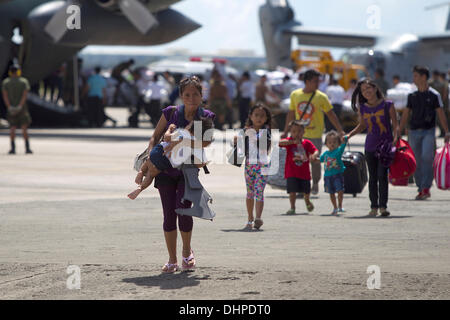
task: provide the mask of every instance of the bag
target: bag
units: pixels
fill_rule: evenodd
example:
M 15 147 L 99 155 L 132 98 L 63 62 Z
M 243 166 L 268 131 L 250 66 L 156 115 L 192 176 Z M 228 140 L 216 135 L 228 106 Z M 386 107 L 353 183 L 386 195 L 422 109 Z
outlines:
M 389 181 L 392 185 L 397 186 L 408 186 L 409 184 L 409 178 L 397 178 L 399 179 L 392 178 L 389 174 Z
M 434 175 L 436 182 L 437 187 L 442 190 L 450 190 L 450 144 L 446 143 L 444 147 L 437 150 L 436 153 L 433 165 Z
M 241 167 L 243 162 L 245 158 L 245 156 L 240 155 L 238 151 L 238 147 L 235 145 L 228 153 L 227 155 L 228 163 L 238 167 Z
M 376 157 L 378 158 L 381 163 L 385 168 L 389 168 L 392 164 L 394 161 L 396 155 L 397 149 L 391 144 L 393 143 L 388 140 L 382 140 L 377 146 L 375 152 Z
M 342 160 L 346 168 L 344 172 L 344 194 L 352 194 L 355 198 L 357 194 L 362 192 L 364 188 L 368 181 L 367 167 L 365 158 L 364 154 L 360 152 L 355 152 L 347 151 L 342 155 Z
M 273 189 L 277 189 L 286 190 L 287 188 L 287 179 L 285 179 L 285 168 L 286 156 L 287 152 L 286 148 L 279 148 L 279 150 L 277 145 L 273 151 L 274 153 L 278 149 L 279 153 L 278 173 L 277 171 L 277 173 L 273 175 L 269 175 L 267 178 L 267 184 L 271 186 Z M 271 160 L 270 167 L 272 167 L 272 162 Z
M 141 153 L 136 155 L 134 162 L 133 168 L 138 172 L 139 172 L 141 168 L 144 163 L 149 157 L 149 153 L 148 148 Z
M 412 149 L 407 141 L 402 139 L 398 139 L 396 146 L 396 151 L 395 155 L 394 160 L 389 168 L 389 178 L 390 182 L 394 185 L 404 186 L 408 185 L 408 181 L 410 176 L 414 175 L 416 168 L 416 161 L 414 153 Z
M 245 159 L 245 154 L 242 149 L 238 147 L 238 143 L 234 144 L 231 150 L 227 153 L 227 159 L 228 163 L 238 167 L 241 167 Z M 238 139 L 239 141 L 239 139 L 243 140 L 242 132 L 240 132 Z
M 145 161 L 149 158 L 150 151 L 149 151 L 147 147 L 144 151 L 136 155 L 133 163 L 133 167 L 138 173 L 140 170 L 140 169 Z M 168 121 L 172 117 L 174 113 L 177 108 L 172 108 Z M 163 134 L 159 142 L 160 144 L 162 140 L 163 140 L 164 136 Z

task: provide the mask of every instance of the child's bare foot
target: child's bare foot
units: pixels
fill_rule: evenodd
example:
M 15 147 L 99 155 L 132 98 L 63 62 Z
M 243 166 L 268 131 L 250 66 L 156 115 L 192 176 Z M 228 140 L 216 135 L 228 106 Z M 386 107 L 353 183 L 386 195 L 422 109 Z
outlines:
M 144 175 L 142 171 L 138 172 L 138 173 L 135 179 L 135 183 L 139 185 L 142 183 Z
M 140 194 L 141 190 L 137 189 L 136 190 L 132 192 L 129 195 L 128 193 L 128 197 L 132 200 L 136 199 L 139 194 Z

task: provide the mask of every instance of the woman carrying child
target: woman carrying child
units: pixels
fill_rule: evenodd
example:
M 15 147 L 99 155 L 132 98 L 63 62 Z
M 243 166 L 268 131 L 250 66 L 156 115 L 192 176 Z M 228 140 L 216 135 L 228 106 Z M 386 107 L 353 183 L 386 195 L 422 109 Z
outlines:
M 399 136 L 397 116 L 394 105 L 391 101 L 385 100 L 383 93 L 373 81 L 369 79 L 364 79 L 358 83 L 352 96 L 352 107 L 355 112 L 359 112 L 359 123 L 357 127 L 349 133 L 345 138 L 349 139 L 367 128 L 367 134 L 365 144 L 365 155 L 369 173 L 369 196 L 371 204 L 371 210 L 368 216 L 376 217 L 379 209 L 382 217 L 386 217 L 391 214 L 387 211 L 388 195 L 388 169 L 377 156 L 377 148 L 384 143 L 390 143 L 395 144 Z
M 191 241 L 193 225 L 193 220 L 192 216 L 177 215 L 174 209 L 183 208 L 188 208 L 192 205 L 187 201 L 183 204 L 181 200 L 184 194 L 185 186 L 184 176 L 181 170 L 172 168 L 158 174 L 155 178 L 154 186 L 158 189 L 162 203 L 164 219 L 163 227 L 166 244 L 169 256 L 168 262 L 163 266 L 162 271 L 171 273 L 179 270 L 176 253 L 177 249 L 177 218 L 183 244 L 182 255 L 182 269 L 190 269 L 195 267 L 195 260 L 193 252 L 191 248 Z M 149 152 L 157 145 L 168 128 L 171 124 L 175 124 L 179 128 L 185 128 L 190 122 L 205 117 L 210 118 L 214 120 L 215 114 L 208 110 L 201 108 L 202 100 L 202 86 L 200 81 L 196 76 L 183 79 L 180 83 L 180 96 L 184 104 L 181 106 L 170 106 L 164 109 L 161 117 L 149 142 Z M 166 156 L 179 142 L 178 141 L 171 141 L 165 149 Z M 209 146 L 212 142 L 202 140 L 202 148 Z
M 169 125 L 168 129 L 164 135 L 163 142 L 155 146 L 150 153 L 149 157 L 145 161 L 141 167 L 135 179 L 135 183 L 139 186 L 127 196 L 133 200 L 144 190 L 149 187 L 156 176 L 163 171 L 174 168 L 179 168 L 183 163 L 192 164 L 191 154 L 194 158 L 194 163 L 197 168 L 204 167 L 207 163 L 205 152 L 203 148 L 197 148 L 191 149 L 191 141 L 195 140 L 194 121 L 192 121 L 183 129 L 177 129 L 175 124 Z M 213 128 L 213 120 L 204 116 L 201 120 L 201 133 L 203 138 L 206 131 Z M 176 141 L 181 142 L 176 149 L 165 155 L 165 148 L 169 146 L 171 141 Z

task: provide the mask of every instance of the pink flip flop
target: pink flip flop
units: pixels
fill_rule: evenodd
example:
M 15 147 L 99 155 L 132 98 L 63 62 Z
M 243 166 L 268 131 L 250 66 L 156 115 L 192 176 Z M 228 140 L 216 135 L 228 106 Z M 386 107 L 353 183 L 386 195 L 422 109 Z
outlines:
M 196 264 L 193 250 L 191 250 L 189 257 L 182 257 L 182 269 L 185 270 L 190 270 L 194 268 Z
M 163 266 L 162 271 L 164 273 L 173 273 L 179 270 L 179 267 L 177 263 L 171 264 L 172 263 L 167 263 Z

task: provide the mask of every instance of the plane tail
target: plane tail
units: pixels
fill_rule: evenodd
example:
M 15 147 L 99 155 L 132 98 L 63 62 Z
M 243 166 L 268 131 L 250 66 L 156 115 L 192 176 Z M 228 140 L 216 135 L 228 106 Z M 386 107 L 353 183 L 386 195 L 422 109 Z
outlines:
M 260 25 L 266 51 L 267 67 L 272 70 L 279 66 L 291 68 L 293 65 L 290 57 L 291 53 L 291 38 L 293 37 L 285 32 L 294 26 L 300 25 L 300 23 L 294 20 L 294 13 L 287 0 L 283 2 L 278 3 L 268 0 L 266 0 L 266 4 L 260 6 L 259 11 Z
M 450 31 L 450 5 L 449 7 L 448 17 L 447 20 L 446 31 Z
M 448 13 L 447 22 L 446 26 L 445 31 L 450 31 L 450 1 L 448 1 L 446 2 L 434 5 L 432 5 L 425 7 L 426 12 L 427 11 L 430 10 L 434 10 L 445 7 L 448 8 Z

